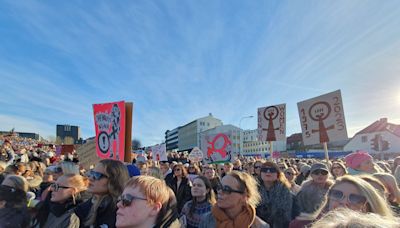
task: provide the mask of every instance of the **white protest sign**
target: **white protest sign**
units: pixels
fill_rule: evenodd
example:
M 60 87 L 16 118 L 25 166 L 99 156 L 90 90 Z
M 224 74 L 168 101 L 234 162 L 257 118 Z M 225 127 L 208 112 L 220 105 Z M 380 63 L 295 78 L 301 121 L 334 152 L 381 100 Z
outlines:
M 278 105 L 271 106 L 258 108 L 258 141 L 284 141 L 286 138 L 286 104 L 282 104 Z
M 310 145 L 328 142 L 339 141 L 348 139 L 341 94 L 340 90 L 338 90 L 333 92 L 326 94 L 307 100 L 298 103 L 298 108 L 301 124 L 304 145 Z
M 84 144 L 78 147 L 76 151 L 78 155 L 79 160 L 79 164 L 86 170 L 89 170 L 91 166 L 93 166 L 97 164 L 101 159 L 97 156 L 96 151 L 96 142 L 93 140 L 89 140 L 91 141 L 88 141 Z
M 168 161 L 166 150 L 166 144 L 164 143 L 162 144 L 161 144 L 151 147 L 153 158 L 153 160 L 158 161 Z
M 189 160 L 193 162 L 199 162 L 203 160 L 203 153 L 198 147 L 194 147 L 188 157 Z

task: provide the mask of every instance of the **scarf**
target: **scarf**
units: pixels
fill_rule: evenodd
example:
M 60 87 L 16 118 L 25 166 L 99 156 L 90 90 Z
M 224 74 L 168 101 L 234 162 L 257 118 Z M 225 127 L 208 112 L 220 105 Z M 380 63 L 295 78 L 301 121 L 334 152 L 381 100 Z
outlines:
M 65 203 L 62 203 L 50 202 L 49 208 L 51 213 L 53 213 L 56 217 L 60 217 L 61 216 L 66 212 L 72 208 L 76 207 L 75 206 L 73 203 L 72 199 L 68 199 Z
M 243 209 L 233 220 L 226 215 L 224 211 L 217 206 L 213 206 L 211 210 L 214 217 L 216 221 L 217 228 L 248 228 L 252 225 L 255 220 L 255 208 L 254 208 L 249 205 L 243 207 Z

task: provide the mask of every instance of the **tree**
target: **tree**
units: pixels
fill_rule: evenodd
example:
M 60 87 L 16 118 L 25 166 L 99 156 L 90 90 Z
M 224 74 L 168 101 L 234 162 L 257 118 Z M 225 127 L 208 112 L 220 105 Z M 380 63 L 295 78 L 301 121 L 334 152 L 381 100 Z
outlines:
M 141 142 L 137 139 L 133 139 L 132 142 L 132 149 L 134 150 L 138 150 L 141 146 Z

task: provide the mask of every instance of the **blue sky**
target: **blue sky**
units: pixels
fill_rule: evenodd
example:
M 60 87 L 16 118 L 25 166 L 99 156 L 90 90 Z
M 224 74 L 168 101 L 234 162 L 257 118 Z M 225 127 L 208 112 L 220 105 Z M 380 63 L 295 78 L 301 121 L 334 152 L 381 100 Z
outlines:
M 226 124 L 238 125 L 241 117 L 256 114 L 258 107 L 283 103 L 287 104 L 287 135 L 301 131 L 296 103 L 341 88 L 349 136 L 381 117 L 388 117 L 390 122 L 400 124 L 400 2 L 395 0 L 375 1 L 315 1 L 210 1 L 154 1 L 146 0 L 124 1 L 12 1 L 0 2 L 0 78 L 2 97 L 0 101 L 0 130 L 34 131 L 45 137 L 55 134 L 55 125 L 63 123 L 81 126 L 83 138 L 95 135 L 91 104 L 122 100 L 134 102 L 133 127 L 133 137 L 140 139 L 145 146 L 163 141 L 165 131 L 211 113 Z M 257 128 L 256 118 L 242 120 L 242 127 L 248 129 Z

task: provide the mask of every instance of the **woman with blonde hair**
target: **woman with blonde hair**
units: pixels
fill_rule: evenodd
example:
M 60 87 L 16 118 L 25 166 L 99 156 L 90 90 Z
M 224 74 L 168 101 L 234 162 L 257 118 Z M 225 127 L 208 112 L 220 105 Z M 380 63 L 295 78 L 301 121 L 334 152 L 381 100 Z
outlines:
M 228 173 L 222 178 L 221 185 L 218 191 L 218 199 L 216 204 L 212 207 L 211 212 L 205 215 L 199 226 L 201 228 L 215 227 L 224 228 L 262 227 L 269 227 L 269 225 L 256 216 L 256 212 L 255 210 L 261 199 L 257 186 L 257 182 L 253 177 L 246 173 L 237 171 L 233 171 Z
M 82 202 L 80 195 L 80 193 L 86 190 L 88 185 L 88 179 L 80 175 L 74 174 L 67 174 L 58 178 L 56 182 L 51 185 L 51 196 L 50 201 L 47 205 L 43 205 L 39 211 L 37 218 L 37 224 L 41 227 L 79 227 L 80 225 L 79 218 L 73 213 L 73 209 L 80 203 Z
M 380 228 L 396 228 L 400 227 L 400 223 L 399 219 L 393 218 L 389 218 L 372 213 L 367 213 L 367 214 L 352 210 L 348 208 L 341 208 L 330 212 L 323 217 L 319 220 L 312 224 L 311 228 L 326 228 L 357 227 Z
M 389 205 L 373 186 L 364 180 L 358 177 L 347 175 L 337 179 L 335 183 L 330 189 L 328 193 L 328 200 L 325 207 L 325 211 L 329 211 L 334 210 L 338 208 L 345 207 L 349 208 L 353 210 L 360 211 L 364 213 L 374 213 L 378 214 L 382 216 L 393 217 L 393 213 L 391 210 Z
M 377 173 L 372 176 L 376 178 L 384 185 L 388 192 L 387 199 L 390 204 L 392 208 L 396 213 L 400 213 L 400 191 L 397 184 L 396 180 L 394 176 L 388 173 Z
M 134 176 L 126 184 L 123 193 L 118 200 L 118 208 L 116 220 L 116 227 L 120 228 L 125 227 L 138 228 L 157 227 L 180 227 L 176 205 L 176 200 L 174 194 L 171 189 L 167 186 L 163 180 L 149 176 Z
M 292 219 L 292 209 L 294 196 L 290 190 L 291 186 L 290 182 L 286 179 L 285 175 L 281 169 L 279 168 L 277 164 L 269 161 L 262 164 L 261 171 L 261 178 L 262 182 L 260 183 L 259 190 L 261 197 L 261 201 L 257 208 L 257 215 L 271 226 L 274 227 L 287 227 Z
M 330 171 L 334 178 L 334 179 L 338 179 L 337 178 L 345 175 L 349 173 L 348 172 L 345 165 L 343 163 L 336 161 L 332 163 Z
M 116 160 L 106 159 L 96 164 L 93 170 L 90 171 L 88 175 L 89 179 L 89 185 L 87 192 L 93 194 L 92 198 L 81 204 L 75 208 L 75 214 L 79 217 L 80 221 L 81 227 L 100 227 L 104 226 L 111 227 L 115 227 L 116 209 L 117 211 L 116 203 L 123 190 L 124 185 L 129 178 L 128 170 L 122 162 Z
M 150 176 L 155 177 L 159 179 L 164 179 L 162 172 L 160 168 L 155 166 L 150 166 L 152 167 L 149 167 L 147 171 L 147 175 Z

